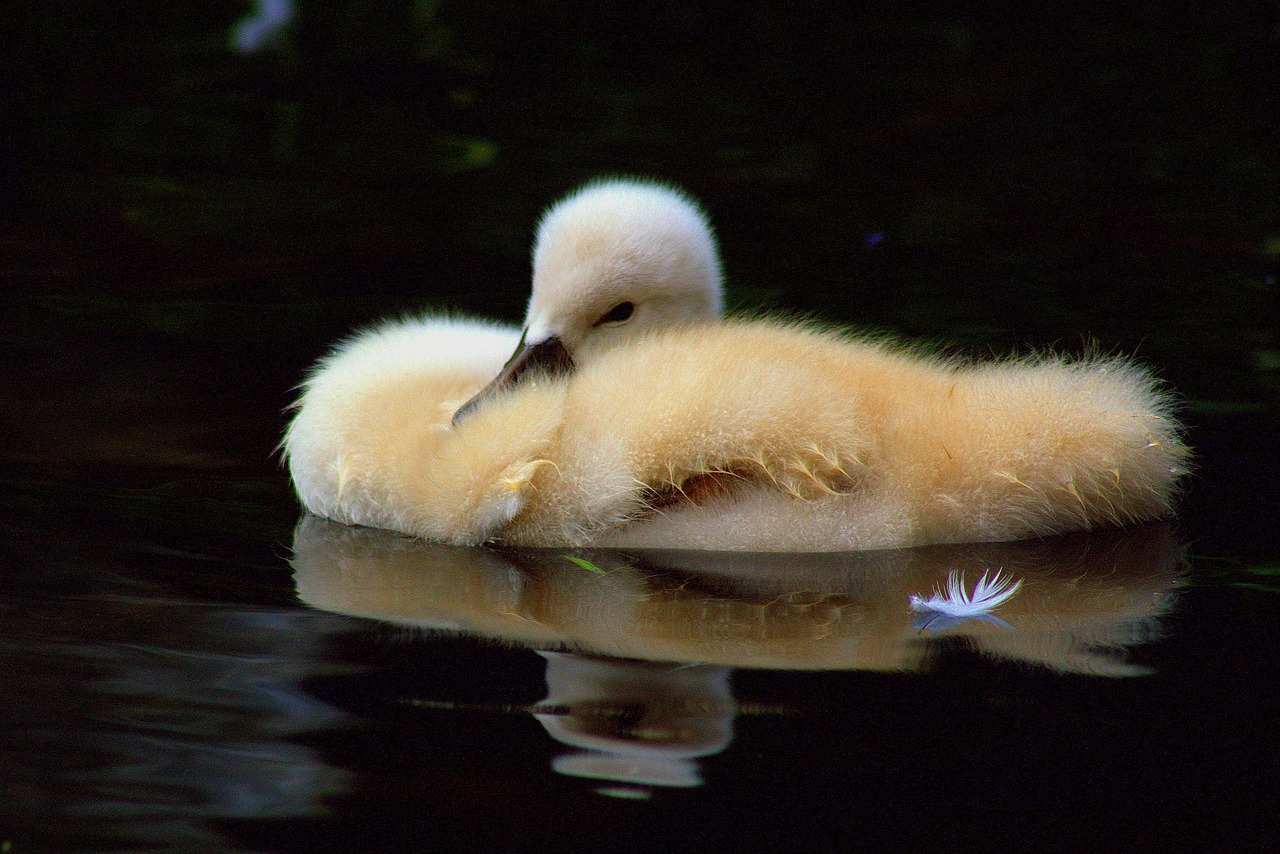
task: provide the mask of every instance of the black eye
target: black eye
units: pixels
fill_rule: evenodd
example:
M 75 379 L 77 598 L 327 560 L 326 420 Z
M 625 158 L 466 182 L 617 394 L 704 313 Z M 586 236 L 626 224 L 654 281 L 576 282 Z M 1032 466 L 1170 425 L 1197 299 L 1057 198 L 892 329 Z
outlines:
M 597 326 L 610 323 L 619 323 L 628 320 L 633 314 L 635 307 L 633 303 L 628 301 L 620 303 L 614 307 L 593 325 Z

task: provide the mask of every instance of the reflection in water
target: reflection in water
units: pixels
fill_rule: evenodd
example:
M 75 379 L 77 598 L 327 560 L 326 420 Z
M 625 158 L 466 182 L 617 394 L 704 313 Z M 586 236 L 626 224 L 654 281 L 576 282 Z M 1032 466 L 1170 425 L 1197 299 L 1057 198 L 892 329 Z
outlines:
M 228 850 L 216 823 L 229 819 L 299 818 L 322 815 L 324 799 L 345 789 L 347 773 L 328 765 L 312 750 L 291 740 L 297 735 L 338 725 L 345 715 L 308 695 L 298 685 L 303 679 L 324 671 L 318 640 L 340 623 L 333 617 L 287 611 L 229 609 L 172 599 L 106 594 L 64 601 L 46 613 L 36 600 L 10 621 L 14 640 L 0 644 L 1 683 L 10 719 L 0 740 L 0 787 L 23 818 L 3 831 L 29 847 L 43 842 L 53 850 L 99 849 L 105 841 L 130 850 L 167 846 L 185 851 Z M 49 620 L 56 620 L 64 629 L 53 632 Z
M 535 710 L 535 716 L 557 741 L 583 750 L 561 755 L 554 760 L 553 769 L 564 774 L 633 784 L 689 787 L 702 783 L 694 758 L 721 752 L 732 739 L 732 723 L 736 708 L 728 684 L 729 668 L 701 665 L 685 667 L 644 662 L 609 660 L 555 652 L 542 652 L 548 661 L 546 673 L 548 696 Z
M 348 527 L 306 516 L 295 533 L 293 566 L 299 598 L 317 608 L 439 632 L 473 634 L 539 649 L 547 659 L 548 698 L 530 709 L 552 736 L 576 749 L 553 762 L 560 773 L 637 785 L 691 786 L 700 782 L 696 759 L 726 748 L 737 707 L 728 688 L 729 668 L 920 670 L 938 649 L 957 638 L 987 656 L 1042 665 L 1060 672 L 1132 677 L 1147 671 L 1124 660 L 1127 648 L 1153 638 L 1157 618 L 1169 609 L 1180 574 L 1181 550 L 1164 524 L 1027 542 L 831 554 L 751 554 L 722 552 L 505 550 L 467 549 L 429 544 L 384 531 Z M 961 578 L 998 580 L 1010 586 L 963 593 L 968 600 L 987 598 L 984 609 L 922 624 L 913 606 L 935 602 Z

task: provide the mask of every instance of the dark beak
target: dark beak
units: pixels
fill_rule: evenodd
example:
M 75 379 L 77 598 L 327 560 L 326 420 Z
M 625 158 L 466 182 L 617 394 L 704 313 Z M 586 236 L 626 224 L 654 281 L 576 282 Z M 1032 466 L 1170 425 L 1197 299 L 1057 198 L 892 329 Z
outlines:
M 552 337 L 533 345 L 526 345 L 527 328 L 523 333 L 516 350 L 496 378 L 455 412 L 451 423 L 456 427 L 478 406 L 501 391 L 516 384 L 526 374 L 537 372 L 552 375 L 569 372 L 573 366 L 572 357 L 558 337 Z

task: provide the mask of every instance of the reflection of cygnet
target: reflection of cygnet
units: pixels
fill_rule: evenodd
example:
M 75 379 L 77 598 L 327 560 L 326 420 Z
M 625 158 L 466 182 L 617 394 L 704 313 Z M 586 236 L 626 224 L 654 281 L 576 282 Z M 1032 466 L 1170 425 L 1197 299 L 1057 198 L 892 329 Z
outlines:
M 721 752 L 731 741 L 733 719 L 736 709 L 728 683 L 729 668 L 705 666 L 675 666 L 582 657 L 566 653 L 542 652 L 547 661 L 548 696 L 537 708 L 547 710 L 535 715 L 552 737 L 561 742 L 584 750 L 558 756 L 553 762 L 553 769 L 566 775 L 652 786 L 690 787 L 702 784 L 695 758 Z
M 1125 650 L 1155 637 L 1161 616 L 1173 606 L 1182 570 L 1182 549 L 1166 524 L 1027 542 L 829 554 L 765 554 L 670 551 L 592 551 L 589 560 L 550 550 L 496 550 L 446 547 L 367 528 L 352 528 L 305 516 L 295 533 L 293 562 L 299 599 L 313 607 L 435 631 L 467 633 L 541 650 L 571 649 L 618 658 L 756 668 L 916 670 L 926 665 L 936 637 L 962 637 L 973 647 L 998 658 L 1029 662 L 1061 671 L 1131 675 L 1142 671 L 1124 661 Z M 985 574 L 992 580 L 997 570 L 1017 592 L 989 610 L 990 618 L 918 624 L 912 600 L 926 602 L 956 577 L 969 593 Z

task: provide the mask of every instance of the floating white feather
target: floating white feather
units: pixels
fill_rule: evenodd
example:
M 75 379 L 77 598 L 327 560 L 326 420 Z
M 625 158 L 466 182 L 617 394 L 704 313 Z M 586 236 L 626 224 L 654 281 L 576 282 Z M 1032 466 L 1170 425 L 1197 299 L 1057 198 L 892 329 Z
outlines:
M 989 578 L 988 573 L 984 572 L 971 594 L 966 592 L 963 574 L 953 570 L 948 574 L 946 592 L 936 586 L 932 595 L 928 600 L 914 594 L 909 597 L 910 610 L 921 615 L 916 622 L 916 628 L 920 630 L 931 628 L 941 629 L 948 628 L 969 619 L 978 619 L 1007 628 L 1012 628 L 1008 623 L 993 614 L 994 609 L 1010 599 L 1018 592 L 1022 584 L 1021 579 L 1015 581 L 1011 576 L 1005 576 L 998 570 Z

